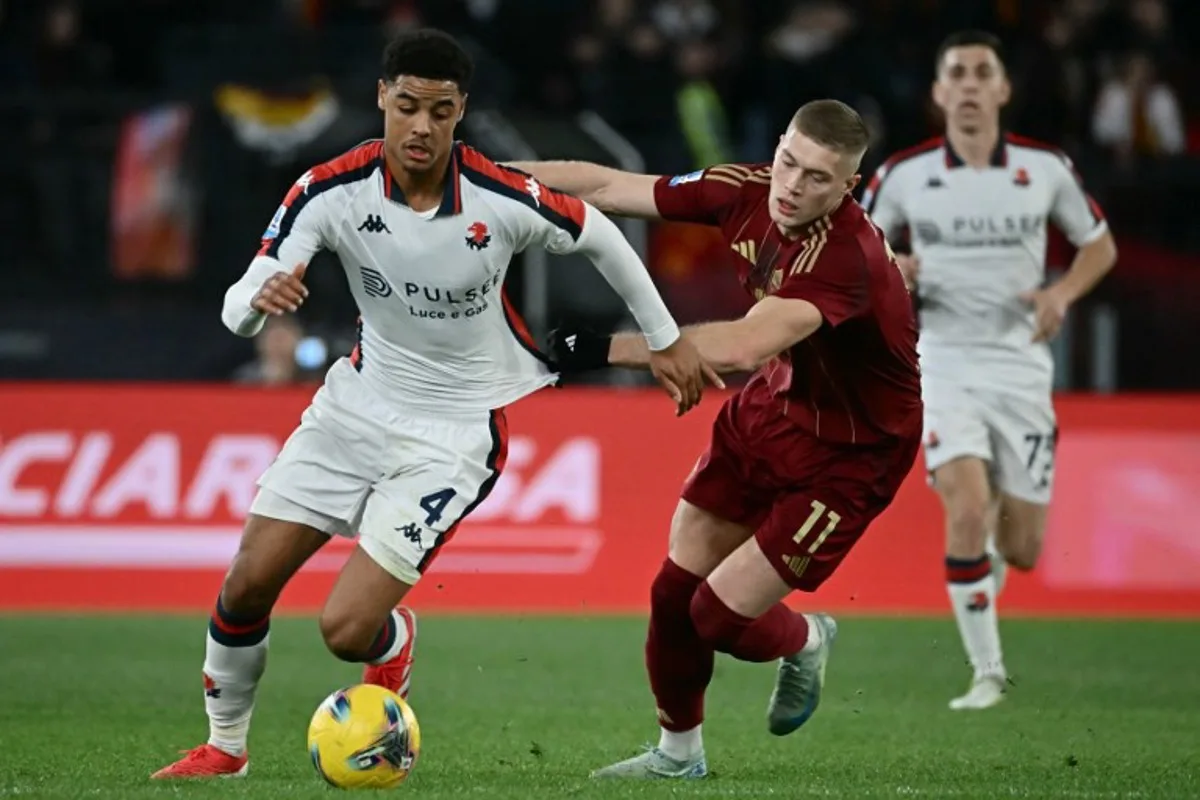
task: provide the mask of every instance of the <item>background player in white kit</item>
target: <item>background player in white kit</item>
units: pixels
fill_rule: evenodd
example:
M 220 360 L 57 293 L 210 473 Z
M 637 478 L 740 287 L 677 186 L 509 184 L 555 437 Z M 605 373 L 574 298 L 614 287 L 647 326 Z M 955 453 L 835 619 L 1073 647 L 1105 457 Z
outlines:
M 263 246 L 242 279 L 228 290 L 221 318 L 238 335 L 254 336 L 267 315 L 295 311 L 308 294 L 302 282 L 305 265 L 319 248 L 337 252 L 360 310 L 359 343 L 351 357 L 335 363 L 275 462 L 266 471 L 209 625 L 203 671 L 210 740 L 155 774 L 158 779 L 246 774 L 246 741 L 257 684 L 265 669 L 270 611 L 289 578 L 333 535 L 361 535 L 322 610 L 320 627 L 328 649 L 343 660 L 367 663 L 364 680 L 407 693 L 416 618 L 399 604 L 458 524 L 488 495 L 503 468 L 506 452 L 505 405 L 557 381 L 552 366 L 539 354 L 502 294 L 510 257 L 529 246 L 586 254 L 627 304 L 654 352 L 656 374 L 684 412 L 698 401 L 705 377 L 720 384 L 673 321 L 639 259 L 612 222 L 574 197 L 559 194 L 453 140 L 472 70 L 470 58 L 451 37 L 429 29 L 403 35 L 386 48 L 377 101 L 385 120 L 384 140 L 368 142 L 302 175 L 264 233 Z
M 882 165 L 864 193 L 864 206 L 893 243 L 908 226 L 913 255 L 898 257 L 909 283 L 915 284 L 920 304 L 920 352 L 925 410 L 925 460 L 947 517 L 946 571 L 950 600 L 974 672 L 968 693 L 951 701 L 951 709 L 984 709 L 1002 700 L 1007 680 L 1001 649 L 995 602 L 1006 563 L 1024 571 L 1033 569 L 1040 554 L 1052 488 L 1057 430 L 1051 394 L 1053 361 L 1047 343 L 1058 331 L 1071 304 L 1091 289 L 1114 264 L 1117 250 L 1099 208 L 1086 194 L 1068 158 L 1056 148 L 1002 132 L 999 113 L 1011 95 L 999 40 L 986 32 L 968 31 L 951 35 L 938 50 L 933 97 L 946 116 L 946 136 L 897 154 Z M 1068 273 L 1044 289 L 1048 220 L 1058 226 L 1078 249 Z M 989 535 L 994 536 L 995 557 L 988 556 Z

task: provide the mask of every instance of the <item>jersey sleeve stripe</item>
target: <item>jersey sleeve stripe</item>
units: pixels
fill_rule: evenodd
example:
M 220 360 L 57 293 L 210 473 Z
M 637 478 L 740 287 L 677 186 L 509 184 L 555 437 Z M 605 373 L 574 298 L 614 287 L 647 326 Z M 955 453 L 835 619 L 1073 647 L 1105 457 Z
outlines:
M 505 320 L 510 330 L 521 346 L 528 352 L 544 364 L 551 367 L 552 363 L 550 358 L 538 348 L 536 341 L 530 332 L 526 324 L 509 299 L 506 291 L 501 291 L 501 302 Z
M 363 326 L 362 317 L 359 316 L 356 323 L 356 334 L 355 345 L 350 355 L 350 362 L 356 371 L 361 372 L 363 367 Z
M 1106 219 L 1104 213 L 1096 200 L 1087 191 L 1084 185 L 1082 178 L 1072 165 L 1068 164 L 1071 173 L 1076 185 L 1083 197 L 1091 214 L 1093 225 L 1098 226 Z
M 752 164 L 732 164 L 715 165 L 703 170 L 703 180 L 714 180 L 738 187 L 748 182 L 757 183 L 769 183 L 770 165 Z
M 279 225 L 279 232 L 272 238 L 264 239 L 258 254 L 274 258 L 278 256 L 279 249 L 290 233 L 298 216 L 306 204 L 322 193 L 334 187 L 366 179 L 375 171 L 382 156 L 382 142 L 375 140 L 362 144 L 339 156 L 310 170 L 291 187 L 283 202 L 284 213 Z
M 726 183 L 735 187 L 739 187 L 747 180 L 744 178 L 736 178 L 725 174 L 717 173 L 710 173 L 705 176 L 705 180 L 712 180 Z
M 940 136 L 922 142 L 909 148 L 896 152 L 881 164 L 870 179 L 864 193 L 866 201 L 865 208 L 868 214 L 872 212 L 882 186 L 887 179 L 900 164 L 943 146 L 944 141 Z
M 574 196 L 558 192 L 543 185 L 524 172 L 497 164 L 468 146 L 460 146 L 462 174 L 470 181 L 481 188 L 513 199 L 534 210 L 548 221 L 567 232 L 576 240 L 581 235 L 586 213 L 584 203 Z

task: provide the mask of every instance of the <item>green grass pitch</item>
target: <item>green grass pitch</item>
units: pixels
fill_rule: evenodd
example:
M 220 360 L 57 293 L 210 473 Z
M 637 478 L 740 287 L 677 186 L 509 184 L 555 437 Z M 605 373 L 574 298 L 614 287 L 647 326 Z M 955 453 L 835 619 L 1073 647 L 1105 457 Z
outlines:
M 964 687 L 967 674 L 952 621 L 843 618 L 822 706 L 807 727 L 782 740 L 766 733 L 764 711 L 773 680 L 773 665 L 742 665 L 720 656 L 705 728 L 711 777 L 703 782 L 635 784 L 589 781 L 588 770 L 631 754 L 657 734 L 642 668 L 643 621 L 629 618 L 467 618 L 428 616 L 422 619 L 412 702 L 423 727 L 424 749 L 412 779 L 395 791 L 417 798 L 892 798 L 1200 798 L 1200 623 L 1006 620 L 1002 629 L 1014 683 L 1004 704 L 986 713 L 950 713 L 945 702 Z M 152 784 L 148 774 L 206 736 L 200 682 L 204 621 L 198 617 L 9 617 L 0 617 L 0 798 L 329 798 L 339 794 L 317 779 L 304 749 L 305 728 L 316 704 L 332 689 L 355 682 L 359 671 L 326 655 L 313 620 L 282 617 L 273 623 L 271 653 L 250 739 L 251 773 L 246 780 L 198 784 Z

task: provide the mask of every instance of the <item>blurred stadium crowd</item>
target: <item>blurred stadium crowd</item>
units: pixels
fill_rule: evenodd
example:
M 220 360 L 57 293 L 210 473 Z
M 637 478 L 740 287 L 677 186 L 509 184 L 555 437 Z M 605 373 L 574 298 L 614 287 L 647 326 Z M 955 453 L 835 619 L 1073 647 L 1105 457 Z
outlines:
M 928 98 L 936 43 L 951 30 L 981 26 L 1004 38 L 1015 94 L 1005 125 L 1066 149 L 1110 218 L 1122 250 L 1119 268 L 1076 318 L 1102 307 L 1106 326 L 1080 324 L 1062 352 L 1064 385 L 1086 388 L 1098 357 L 1111 360 L 1119 389 L 1200 388 L 1200 362 L 1181 356 L 1200 339 L 1200 228 L 1191 221 L 1190 204 L 1200 181 L 1200 62 L 1186 47 L 1200 38 L 1200 3 L 1189 0 L 257 0 L 0 0 L 0 261 L 0 377 L 230 378 L 291 381 L 338 352 L 355 316 L 339 270 L 310 270 L 315 299 L 300 325 L 284 325 L 260 343 L 261 356 L 220 329 L 216 311 L 221 293 L 241 272 L 286 188 L 304 169 L 380 132 L 374 98 L 379 48 L 390 34 L 409 25 L 434 25 L 461 36 L 479 60 L 467 120 L 501 120 L 541 157 L 606 157 L 612 154 L 581 145 L 578 112 L 592 110 L 638 150 L 649 172 L 676 173 L 724 161 L 769 161 L 776 137 L 798 104 L 823 95 L 846 100 L 866 116 L 876 137 L 863 170 L 868 174 L 889 153 L 939 133 L 939 119 Z M 648 235 L 647 260 L 682 319 L 737 313 L 743 303 L 730 277 L 709 265 L 725 255 L 703 231 L 660 224 Z M 464 126 L 464 137 L 501 159 L 528 156 L 490 125 Z M 294 343 L 304 340 L 304 328 L 323 332 L 296 366 Z M 576 312 L 610 322 L 620 309 L 587 307 Z M 1067 263 L 1056 243 L 1052 262 Z

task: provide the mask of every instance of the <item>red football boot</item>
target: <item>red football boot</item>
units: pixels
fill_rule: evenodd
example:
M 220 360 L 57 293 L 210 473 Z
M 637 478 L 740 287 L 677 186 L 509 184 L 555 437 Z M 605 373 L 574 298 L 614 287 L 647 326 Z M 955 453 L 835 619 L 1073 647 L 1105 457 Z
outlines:
M 399 606 L 396 610 L 403 621 L 406 631 L 406 641 L 398 654 L 390 660 L 380 665 L 367 665 L 364 670 L 363 683 L 378 685 L 393 691 L 406 699 L 409 691 L 415 642 L 417 631 L 416 615 L 412 610 L 404 606 Z
M 239 756 L 233 756 L 209 744 L 205 744 L 186 752 L 183 758 L 159 770 L 152 775 L 151 779 L 201 778 L 224 777 L 244 777 L 248 772 L 248 755 L 244 752 Z

